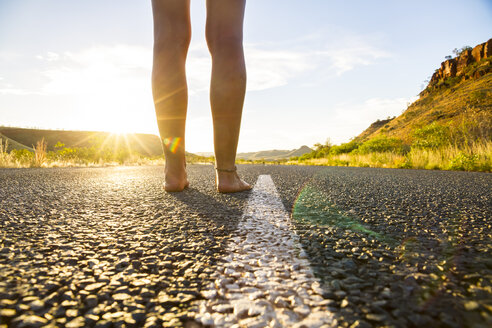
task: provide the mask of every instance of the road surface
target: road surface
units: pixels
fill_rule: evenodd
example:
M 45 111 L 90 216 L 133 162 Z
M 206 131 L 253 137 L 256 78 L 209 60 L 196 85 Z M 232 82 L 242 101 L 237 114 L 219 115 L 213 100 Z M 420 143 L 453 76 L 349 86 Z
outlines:
M 25 327 L 57 326 L 78 327 L 152 327 L 247 326 L 362 327 L 381 326 L 404 327 L 488 327 L 492 325 L 492 269 L 491 174 L 475 173 L 361 168 L 240 165 L 239 171 L 246 181 L 255 185 L 253 191 L 236 194 L 219 194 L 214 191 L 212 165 L 188 165 L 190 188 L 182 193 L 167 193 L 162 190 L 163 167 L 71 168 L 49 169 L 0 169 L 0 326 Z

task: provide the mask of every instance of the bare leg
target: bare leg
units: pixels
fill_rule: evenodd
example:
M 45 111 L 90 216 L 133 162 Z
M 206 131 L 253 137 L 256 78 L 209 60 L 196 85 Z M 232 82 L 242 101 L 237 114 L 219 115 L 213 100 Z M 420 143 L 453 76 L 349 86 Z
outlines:
M 152 77 L 152 89 L 158 125 L 166 159 L 165 176 L 165 191 L 181 191 L 188 186 L 185 157 L 185 126 L 188 97 L 185 69 L 186 58 L 191 36 L 190 14 L 189 10 L 190 4 L 189 0 L 152 0 L 154 23 L 154 51 Z
M 242 41 L 245 0 L 207 0 L 207 12 L 206 35 L 208 46 L 212 56 L 212 76 L 210 97 L 214 128 L 214 140 L 216 163 L 217 168 L 222 169 L 216 171 L 217 191 L 222 192 L 236 192 L 251 189 L 250 185 L 240 179 L 234 169 L 246 85 L 246 73 Z

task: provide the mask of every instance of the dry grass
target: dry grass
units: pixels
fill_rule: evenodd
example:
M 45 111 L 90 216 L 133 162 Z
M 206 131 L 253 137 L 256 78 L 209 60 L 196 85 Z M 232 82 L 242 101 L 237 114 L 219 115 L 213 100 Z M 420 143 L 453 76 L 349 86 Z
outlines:
M 47 161 L 47 151 L 46 153 L 47 148 L 47 144 L 44 138 L 43 139 L 37 142 L 35 147 L 33 145 L 35 155 L 34 158 L 34 166 L 37 167 L 42 167 Z
M 491 172 L 492 168 L 492 141 L 476 142 L 462 147 L 452 146 L 448 146 L 433 150 L 427 149 L 412 149 L 409 153 L 405 155 L 389 152 L 362 154 L 349 154 L 329 155 L 328 157 L 316 159 L 310 159 L 302 161 L 289 161 L 284 164 L 336 166 L 371 167 L 396 168 L 429 169 L 446 170 L 453 170 L 476 171 Z
M 384 152 L 382 153 L 356 154 L 348 154 L 330 155 L 326 158 L 310 159 L 303 161 L 289 161 L 285 163 L 288 164 L 315 165 L 332 166 L 343 166 L 366 167 L 380 167 L 389 168 L 400 167 L 405 161 L 405 156 L 390 152 Z
M 16 167 L 13 163 L 11 154 L 7 151 L 8 147 L 8 142 L 6 139 L 5 142 L 1 139 L 0 140 L 0 167 Z
M 492 167 L 492 141 L 486 142 L 476 142 L 464 147 L 450 146 L 440 148 L 435 150 L 413 149 L 407 155 L 412 168 L 421 169 L 461 170 L 472 171 L 483 171 L 490 172 Z

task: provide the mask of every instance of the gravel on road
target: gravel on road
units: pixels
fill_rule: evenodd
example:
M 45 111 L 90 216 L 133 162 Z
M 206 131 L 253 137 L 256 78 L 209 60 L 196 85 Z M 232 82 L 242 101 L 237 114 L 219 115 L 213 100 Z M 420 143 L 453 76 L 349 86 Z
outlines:
M 341 326 L 350 327 L 390 326 L 399 327 L 492 327 L 492 203 L 491 199 L 492 175 L 483 173 L 330 167 L 317 170 L 308 178 L 302 167 L 286 169 L 279 168 L 275 181 L 287 208 L 291 208 L 297 231 L 308 254 L 315 274 L 321 279 L 325 298 L 335 301 L 330 310 L 336 313 Z M 286 181 L 299 181 L 295 186 Z
M 163 168 L 144 168 L 39 169 L 19 170 L 0 170 L 0 313 L 2 322 L 15 327 L 51 325 L 73 327 L 143 326 L 147 327 L 180 326 L 193 318 L 188 311 L 193 301 L 201 298 L 200 290 L 204 283 L 211 283 L 210 276 L 223 254 L 227 240 L 235 230 L 248 194 L 226 195 L 213 192 L 213 171 L 212 167 L 192 166 L 188 169 L 193 188 L 183 193 L 176 194 L 163 192 Z
M 0 326 L 25 327 L 59 326 L 74 327 L 195 327 L 205 322 L 195 320 L 200 311 L 199 304 L 207 299 L 207 286 L 217 283 L 215 273 L 224 269 L 232 246 L 238 243 L 236 239 L 251 192 L 227 195 L 215 193 L 213 183 L 213 167 L 205 165 L 188 165 L 191 188 L 181 193 L 165 193 L 162 187 L 163 167 L 139 167 L 56 169 L 0 169 Z M 492 323 L 492 271 L 491 174 L 474 173 L 358 168 L 239 165 L 239 171 L 248 183 L 254 184 L 260 174 L 271 175 L 283 204 L 292 217 L 293 227 L 320 284 L 319 291 L 328 312 L 341 327 L 418 327 L 490 327 Z M 261 313 L 253 311 L 247 315 L 255 318 Z M 225 305 L 222 311 L 235 311 Z

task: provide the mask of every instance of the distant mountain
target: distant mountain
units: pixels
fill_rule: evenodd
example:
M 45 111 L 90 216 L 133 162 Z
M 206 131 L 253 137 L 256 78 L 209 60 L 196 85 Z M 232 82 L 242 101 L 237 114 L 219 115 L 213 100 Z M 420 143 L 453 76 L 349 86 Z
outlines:
M 274 160 L 287 159 L 294 157 L 302 156 L 304 154 L 309 153 L 313 150 L 307 146 L 303 145 L 299 149 L 289 150 L 270 150 L 254 152 L 238 153 L 236 157 L 239 159 L 250 160 L 265 160 L 270 161 Z
M 158 156 L 163 154 L 162 146 L 158 136 L 150 134 L 125 134 L 121 135 L 105 132 L 83 131 L 71 131 L 21 128 L 9 127 L 0 127 L 0 139 L 8 141 L 9 150 L 16 149 L 28 149 L 32 150 L 33 145 L 44 138 L 47 143 L 47 150 L 54 150 L 55 146 L 58 142 L 62 143 L 67 147 L 89 147 L 93 146 L 100 147 L 108 147 L 114 150 L 123 149 L 139 153 L 146 156 Z

